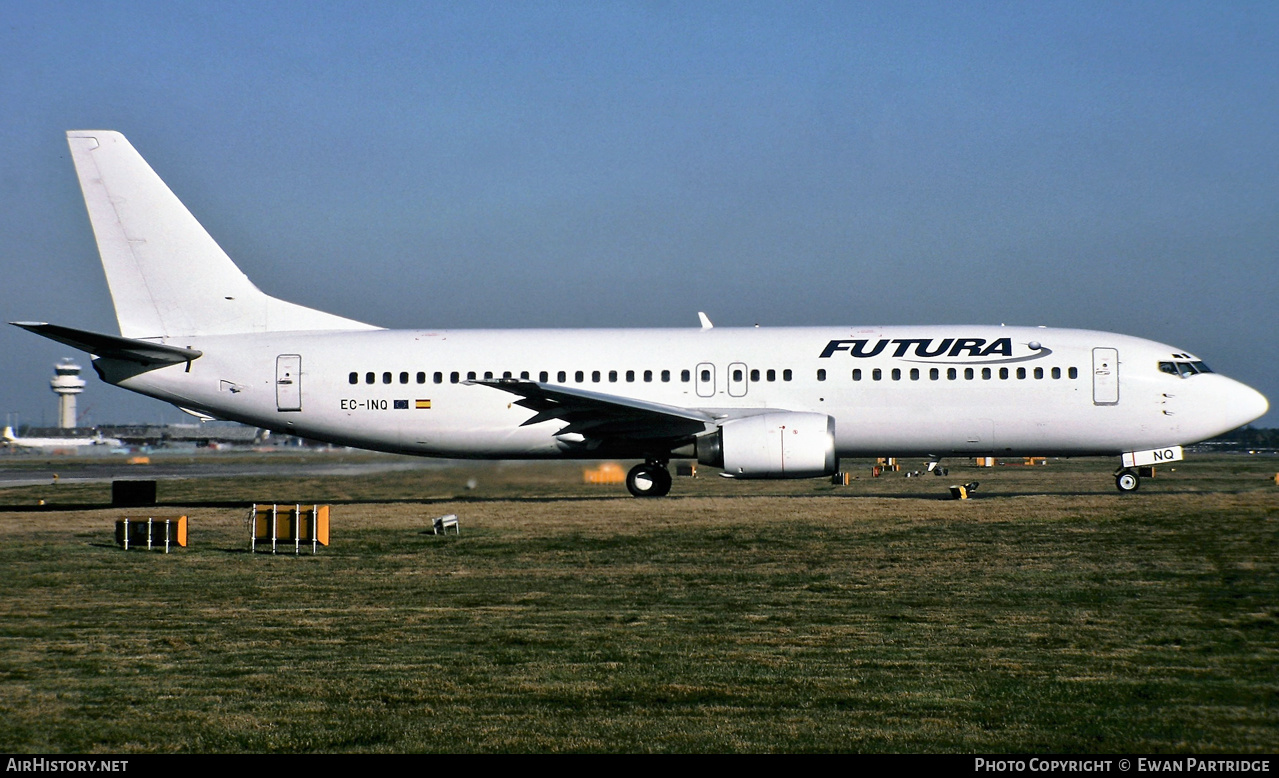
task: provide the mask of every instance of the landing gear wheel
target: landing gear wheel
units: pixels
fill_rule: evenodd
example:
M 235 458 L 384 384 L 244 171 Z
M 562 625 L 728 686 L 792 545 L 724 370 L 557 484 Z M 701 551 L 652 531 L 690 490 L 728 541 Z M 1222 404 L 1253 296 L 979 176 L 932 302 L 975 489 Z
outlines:
M 1137 473 L 1130 470 L 1124 470 L 1116 475 L 1116 485 L 1120 492 L 1129 493 L 1137 491 L 1140 485 L 1140 479 Z
M 646 463 L 633 467 L 627 475 L 626 484 L 631 494 L 636 497 L 662 497 L 669 493 L 672 483 L 672 478 L 668 470 L 663 464 L 655 463 Z

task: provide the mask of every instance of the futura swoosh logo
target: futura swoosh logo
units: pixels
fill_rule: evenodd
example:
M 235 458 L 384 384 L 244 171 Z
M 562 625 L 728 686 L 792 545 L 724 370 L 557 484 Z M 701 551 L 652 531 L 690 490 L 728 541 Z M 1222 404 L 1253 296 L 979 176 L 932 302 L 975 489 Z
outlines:
M 973 364 L 994 365 L 1018 363 L 1036 360 L 1051 355 L 1053 350 L 1042 346 L 1036 354 L 1020 357 L 992 360 L 986 359 L 953 361 L 932 359 L 906 359 L 903 361 L 914 362 L 926 362 L 930 364 Z

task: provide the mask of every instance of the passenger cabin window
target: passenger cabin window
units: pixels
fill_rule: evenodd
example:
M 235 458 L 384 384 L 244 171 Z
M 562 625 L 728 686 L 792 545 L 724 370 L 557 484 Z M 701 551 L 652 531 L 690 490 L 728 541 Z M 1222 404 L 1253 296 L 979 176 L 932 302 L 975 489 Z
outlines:
M 937 368 L 931 368 L 929 374 L 930 380 L 935 381 L 939 380 L 940 376 L 940 370 Z
M 900 381 L 902 374 L 900 368 L 893 368 L 891 374 L 892 380 L 896 381 Z
M 388 371 L 387 372 L 383 372 L 382 377 L 382 381 L 384 384 L 388 384 L 392 383 L 392 373 Z
M 760 371 L 757 369 L 752 369 L 750 372 L 750 380 L 753 382 L 758 382 L 760 379 Z
M 1051 370 L 1051 375 L 1053 379 L 1061 379 L 1061 369 L 1058 367 L 1052 367 Z
M 691 371 L 687 369 L 681 370 L 681 381 L 686 383 L 691 381 Z
M 635 370 L 627 370 L 625 376 L 627 383 L 635 381 Z
M 585 378 L 584 371 L 575 371 L 574 378 L 575 376 L 575 382 L 580 383 L 584 382 Z
M 350 372 L 348 379 L 350 384 L 358 384 L 359 377 L 357 372 Z
M 766 381 L 771 382 L 776 381 L 776 373 L 775 369 L 768 369 L 766 372 Z
M 1034 367 L 1034 379 L 1042 379 L 1044 376 L 1044 372 L 1042 367 Z
M 467 380 L 472 381 L 476 380 L 477 375 L 475 371 L 467 371 Z
M 557 371 L 557 382 L 562 384 L 567 382 L 567 375 L 566 371 Z
M 670 382 L 671 378 L 671 372 L 668 370 L 661 370 L 661 382 Z
M 784 369 L 782 375 L 783 381 L 792 381 L 792 373 L 791 369 Z
M 882 378 L 882 370 L 879 368 L 874 368 L 872 371 L 872 380 L 876 381 L 880 381 Z
M 608 378 L 609 382 L 617 382 L 618 378 L 618 372 L 615 370 L 610 370 L 608 374 Z
M 920 377 L 920 371 L 916 368 L 912 368 L 909 374 L 911 381 L 918 381 Z
M 433 378 L 435 384 L 442 384 L 444 379 L 443 372 L 435 372 Z
M 592 382 L 597 383 L 601 382 L 601 372 L 597 370 L 592 372 L 591 377 Z
M 817 380 L 820 382 L 826 380 L 826 369 L 818 369 L 817 374 Z M 741 380 L 739 378 L 735 380 Z M 740 371 L 737 372 L 740 373 Z
M 1070 367 L 1068 370 L 1068 377 L 1071 379 L 1078 379 L 1078 369 L 1075 367 Z
M 416 375 L 416 383 L 421 384 L 426 384 L 426 373 L 422 371 L 418 371 Z
M 365 375 L 365 384 L 374 384 L 376 379 L 375 378 L 375 372 L 367 372 Z
M 409 374 L 406 370 L 399 373 L 399 384 L 409 384 Z
M 457 371 L 450 372 L 450 383 L 455 384 L 459 383 L 460 379 L 460 375 Z
M 862 381 L 862 371 L 859 367 L 852 370 L 852 381 Z
M 645 370 L 643 374 L 643 381 L 647 383 L 652 382 L 653 378 L 653 370 Z

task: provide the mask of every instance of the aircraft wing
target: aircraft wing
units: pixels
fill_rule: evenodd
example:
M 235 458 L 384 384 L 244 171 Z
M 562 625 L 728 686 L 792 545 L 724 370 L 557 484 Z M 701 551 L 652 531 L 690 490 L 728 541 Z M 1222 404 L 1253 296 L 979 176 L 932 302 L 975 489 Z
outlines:
M 81 330 L 40 322 L 10 322 L 12 324 L 42 336 L 99 357 L 122 360 L 138 363 L 144 366 L 177 364 L 194 360 L 202 355 L 202 351 L 118 336 Z
M 537 412 L 520 426 L 526 426 L 557 419 L 568 423 L 558 434 L 577 433 L 589 438 L 674 439 L 699 434 L 714 426 L 715 417 L 706 412 L 562 386 L 519 379 L 484 379 L 465 382 L 502 390 L 520 397 L 515 404 Z

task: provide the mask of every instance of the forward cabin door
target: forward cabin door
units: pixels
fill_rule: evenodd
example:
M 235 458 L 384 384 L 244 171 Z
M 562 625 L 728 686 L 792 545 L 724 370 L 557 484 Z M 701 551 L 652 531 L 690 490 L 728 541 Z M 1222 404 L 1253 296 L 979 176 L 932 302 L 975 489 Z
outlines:
M 1111 348 L 1093 348 L 1093 383 L 1094 405 L 1113 405 L 1119 403 L 1119 363 L 1117 349 Z
M 286 354 L 277 356 L 276 378 L 277 410 L 281 412 L 292 412 L 301 411 L 300 355 L 292 354 Z

